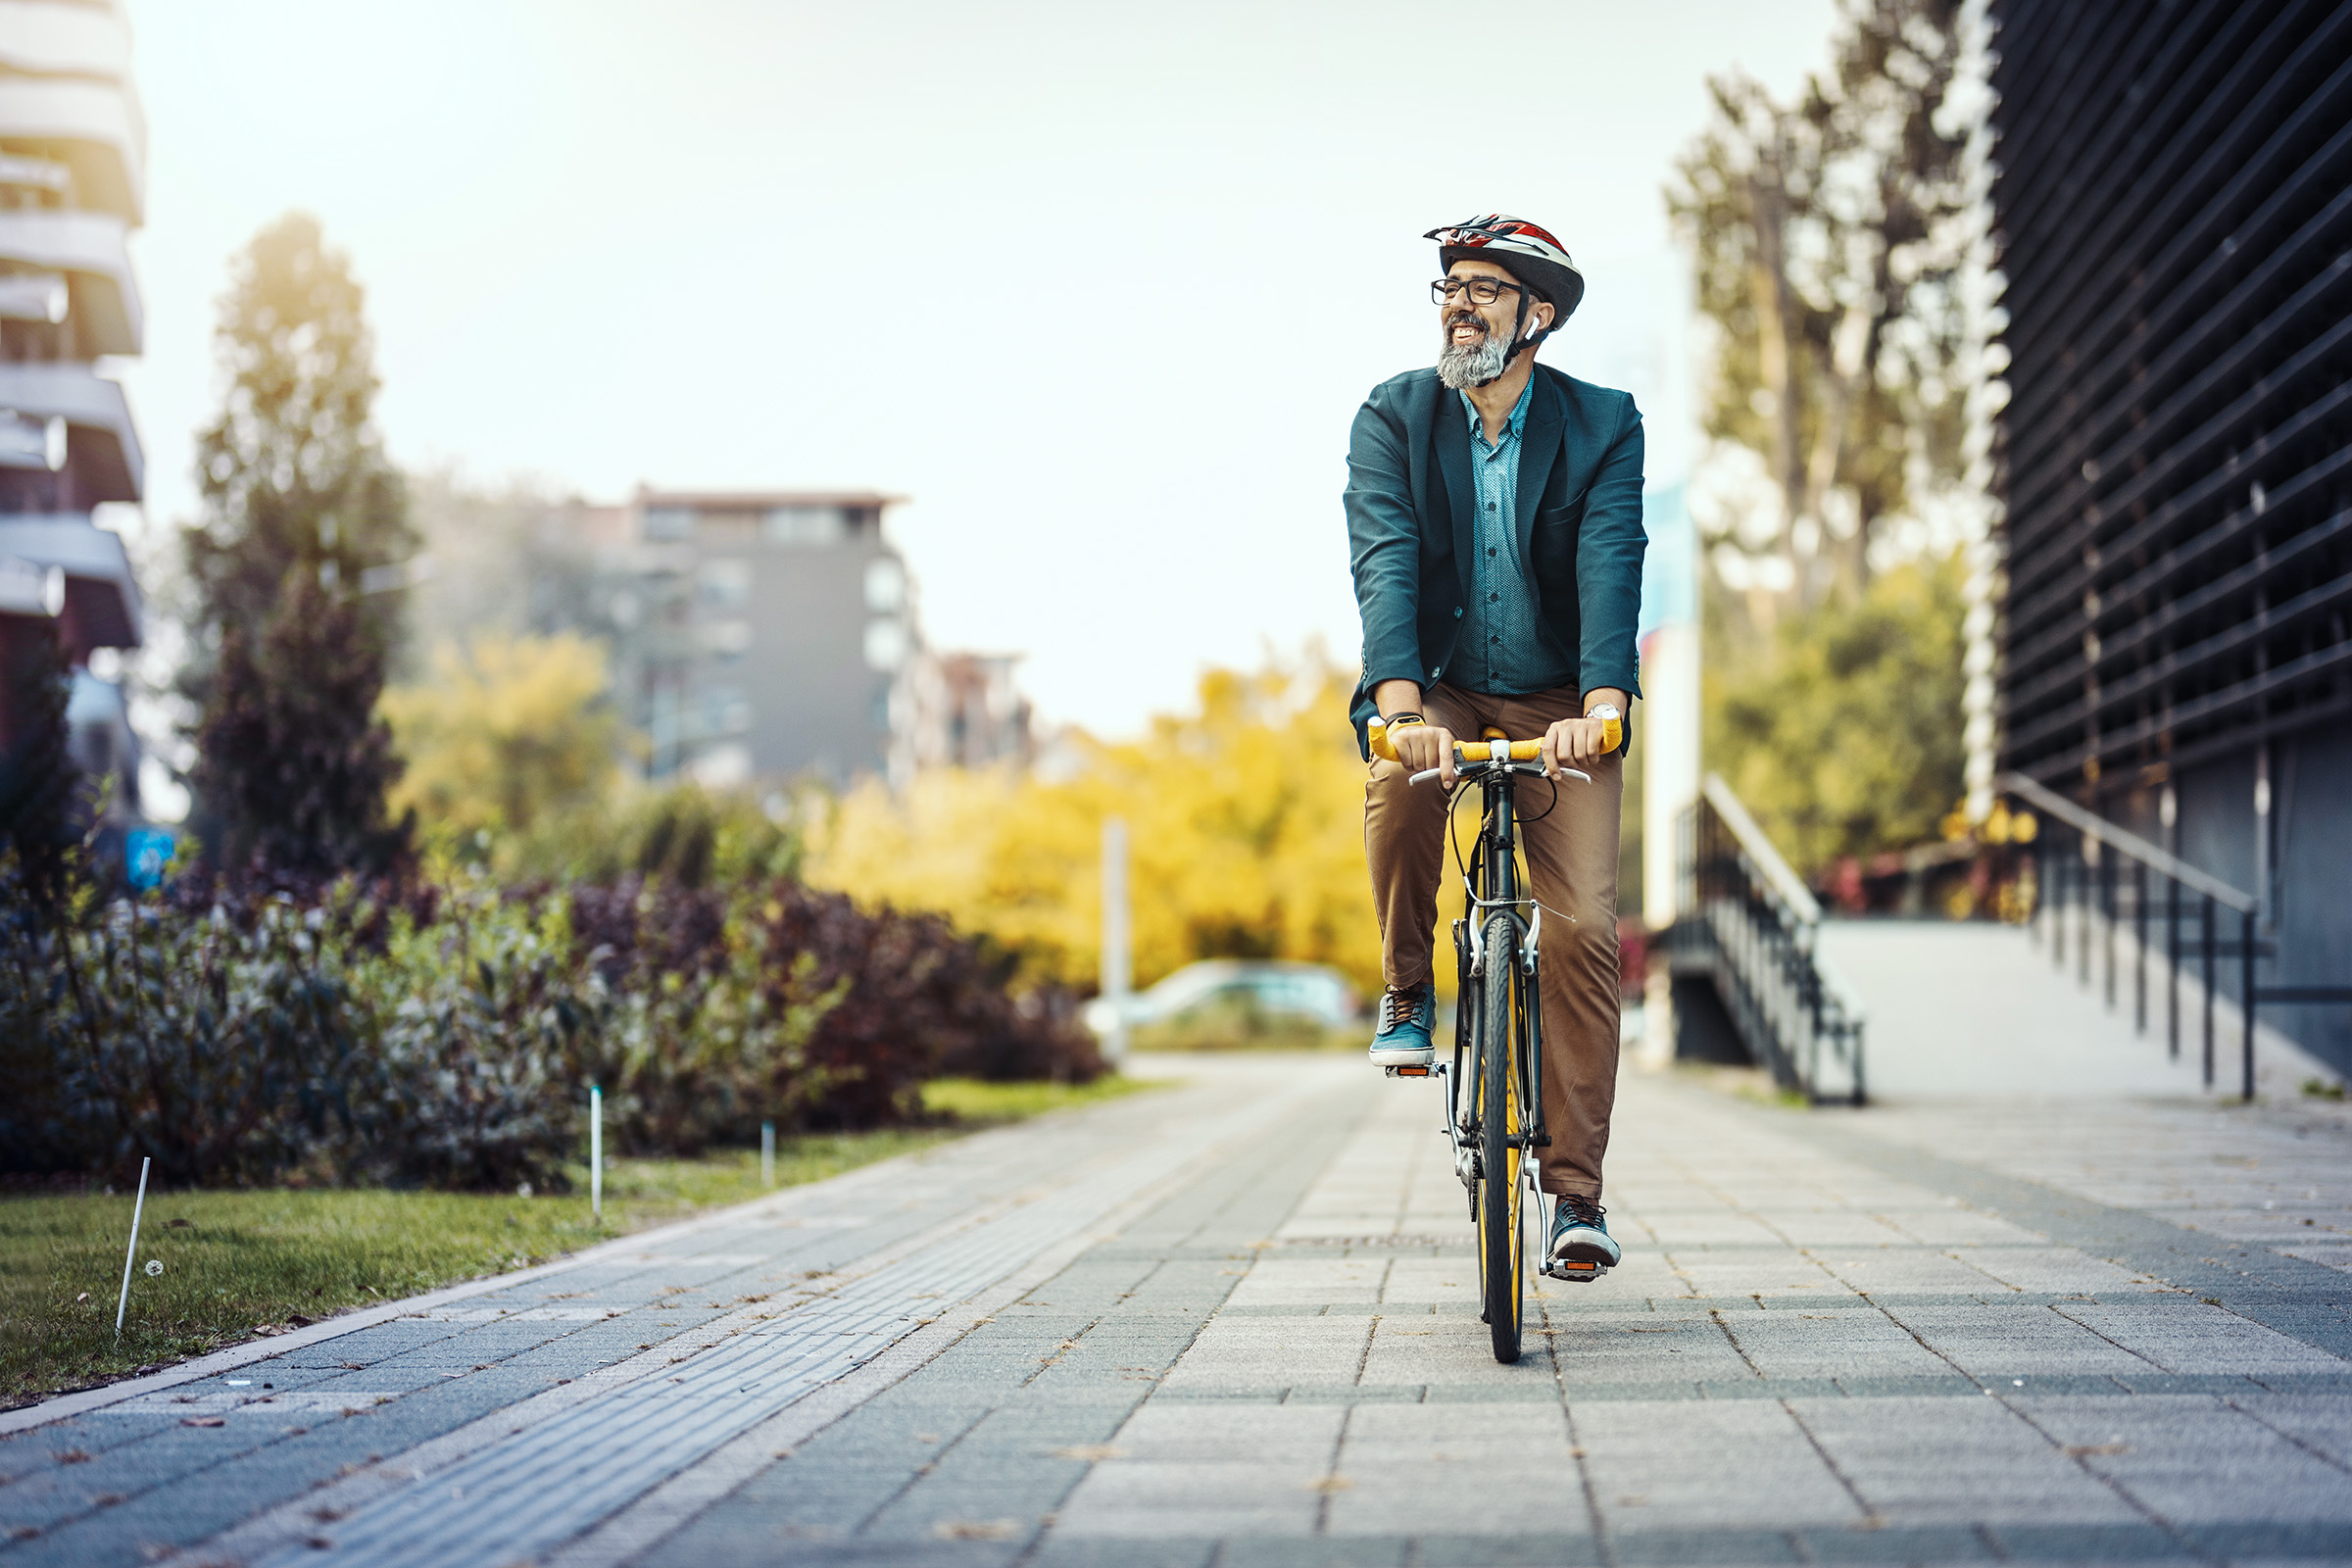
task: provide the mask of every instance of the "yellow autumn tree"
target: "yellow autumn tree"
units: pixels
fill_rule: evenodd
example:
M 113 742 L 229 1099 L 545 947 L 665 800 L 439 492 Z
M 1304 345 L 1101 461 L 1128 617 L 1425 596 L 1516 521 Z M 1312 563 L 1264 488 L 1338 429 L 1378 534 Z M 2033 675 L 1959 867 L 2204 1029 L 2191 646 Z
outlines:
M 380 705 L 408 765 L 389 797 L 394 813 L 413 807 L 428 833 L 444 839 L 521 833 L 551 811 L 600 800 L 612 791 L 616 775 L 622 727 L 604 700 L 608 680 L 600 645 L 568 633 L 546 637 L 481 636 L 464 646 L 443 642 L 433 652 L 428 679 L 386 689 Z
M 920 777 L 901 797 L 871 783 L 844 797 L 810 834 L 808 877 L 862 899 L 942 910 L 966 931 L 987 933 L 1020 956 L 1027 974 L 1089 987 L 1098 973 L 1101 912 L 1100 851 L 1104 818 L 1121 815 L 1129 825 L 1135 981 L 1145 986 L 1192 960 L 1220 956 L 1275 957 L 1331 963 L 1367 993 L 1380 987 L 1379 948 L 1361 839 L 1363 769 L 1347 717 L 1349 681 L 1324 661 L 1250 674 L 1213 669 L 1200 680 L 1197 712 L 1155 718 L 1145 740 L 1112 745 L 1082 739 L 1076 776 L 1050 782 L 1005 771 L 945 770 Z

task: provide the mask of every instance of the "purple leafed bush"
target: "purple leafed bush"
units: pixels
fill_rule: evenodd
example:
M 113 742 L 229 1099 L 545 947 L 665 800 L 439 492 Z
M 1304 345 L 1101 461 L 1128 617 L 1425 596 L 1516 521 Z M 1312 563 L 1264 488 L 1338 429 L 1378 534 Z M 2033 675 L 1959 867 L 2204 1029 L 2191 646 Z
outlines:
M 344 880 L 320 886 L 188 884 L 137 901 L 86 887 L 55 904 L 24 898 L 13 864 L 0 863 L 0 1172 L 128 1174 L 148 1155 L 171 1183 L 244 1184 L 300 1179 L 482 1188 L 563 1184 L 563 1166 L 583 1152 L 586 1086 L 605 1088 L 609 1136 L 622 1152 L 683 1153 L 755 1137 L 762 1119 L 790 1128 L 868 1128 L 919 1115 L 921 1082 L 940 1073 L 1088 1080 L 1104 1068 L 1063 993 L 1009 994 L 1010 961 L 934 915 L 870 909 L 785 878 L 700 888 L 630 878 L 607 885 L 394 894 Z

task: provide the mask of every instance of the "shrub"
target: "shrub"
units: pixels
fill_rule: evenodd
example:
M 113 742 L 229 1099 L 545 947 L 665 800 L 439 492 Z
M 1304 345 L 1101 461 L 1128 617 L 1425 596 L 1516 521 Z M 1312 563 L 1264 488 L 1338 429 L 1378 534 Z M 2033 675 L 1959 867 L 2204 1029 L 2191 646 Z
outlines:
M 398 911 L 381 951 L 347 953 L 356 1012 L 364 1021 L 373 1078 L 368 1144 L 352 1166 L 387 1180 L 448 1188 L 506 1188 L 527 1181 L 544 1188 L 563 1186 L 561 1163 L 584 1138 L 576 1064 L 610 1012 L 610 1000 L 591 968 L 580 962 L 562 915 L 539 902 L 473 893 L 448 899 L 427 921 Z
M 188 916 L 129 901 L 102 904 L 85 887 L 44 920 L 20 897 L 21 872 L 0 865 L 0 1056 L 15 1091 L 0 1100 L 0 1156 L 18 1169 L 86 1168 L 113 1175 L 135 1174 L 140 1155 L 153 1156 L 162 1181 L 230 1183 L 273 1176 L 359 1130 L 374 1075 L 363 1053 L 345 978 L 322 955 L 325 909 L 303 910 L 280 895 Z
M 613 885 L 504 892 L 480 883 L 401 898 L 348 879 L 305 890 L 274 883 L 184 885 L 170 898 L 105 898 L 85 883 L 53 918 L 36 918 L 12 861 L 0 867 L 0 1072 L 19 1091 L 0 1099 L 0 1170 L 134 1176 L 142 1154 L 167 1184 L 372 1180 L 448 1187 L 558 1186 L 580 1146 L 586 1085 L 602 1084 L 617 1150 L 679 1154 L 753 1136 L 763 1118 L 798 1127 L 864 1128 L 921 1115 L 919 1085 L 937 1072 L 1088 1080 L 1102 1068 L 1064 993 L 1008 995 L 1009 959 L 932 915 L 869 910 L 784 879 L 701 888 L 632 878 Z

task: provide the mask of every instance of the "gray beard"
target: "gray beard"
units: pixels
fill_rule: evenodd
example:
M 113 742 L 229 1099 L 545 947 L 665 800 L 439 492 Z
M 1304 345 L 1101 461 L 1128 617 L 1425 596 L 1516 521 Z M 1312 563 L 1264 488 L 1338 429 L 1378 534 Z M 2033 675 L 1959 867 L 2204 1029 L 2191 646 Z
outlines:
M 1507 366 L 1513 345 L 1494 336 L 1491 331 L 1473 347 L 1465 348 L 1453 345 L 1448 328 L 1438 365 L 1441 380 L 1448 388 L 1461 391 L 1491 382 L 1500 377 Z

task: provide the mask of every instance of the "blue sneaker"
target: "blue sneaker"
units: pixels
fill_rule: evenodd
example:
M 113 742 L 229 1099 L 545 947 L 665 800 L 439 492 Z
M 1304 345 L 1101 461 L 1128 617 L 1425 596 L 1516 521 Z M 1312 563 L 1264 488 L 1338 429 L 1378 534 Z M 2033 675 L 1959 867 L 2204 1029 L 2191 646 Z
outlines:
M 1377 1031 L 1369 1049 L 1372 1061 L 1379 1066 L 1426 1066 L 1434 1060 L 1433 1027 L 1435 1016 L 1435 990 L 1432 981 L 1385 991 L 1380 1004 Z
M 1621 1261 L 1622 1250 L 1607 1232 L 1604 1209 L 1591 1199 L 1566 1195 L 1556 1200 L 1545 1272 L 1557 1278 L 1573 1280 L 1596 1278 Z

